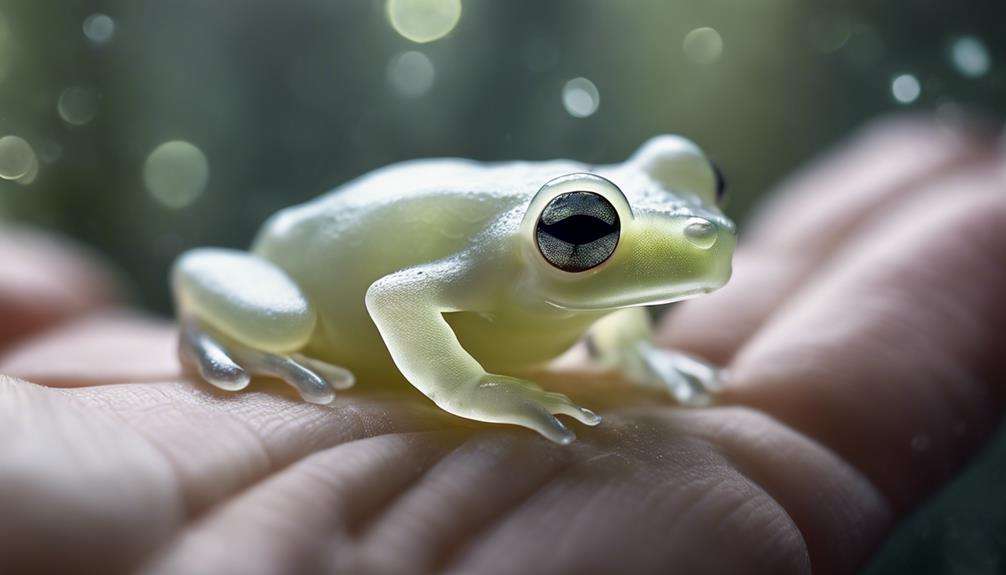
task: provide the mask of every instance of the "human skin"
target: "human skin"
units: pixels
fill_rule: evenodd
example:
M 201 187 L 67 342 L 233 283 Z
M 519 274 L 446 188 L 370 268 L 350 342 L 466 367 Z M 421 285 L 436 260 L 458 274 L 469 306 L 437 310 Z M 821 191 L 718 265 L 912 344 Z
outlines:
M 1006 158 L 983 140 L 926 118 L 902 118 L 877 122 L 793 177 L 743 230 L 733 280 L 719 293 L 675 307 L 662 324 L 662 342 L 728 366 L 732 377 L 720 407 L 689 410 L 576 365 L 578 373 L 552 378 L 552 386 L 599 410 L 605 421 L 596 428 L 577 427 L 578 441 L 562 448 L 524 429 L 477 424 L 447 415 L 412 389 L 380 390 L 359 386 L 327 408 L 302 402 L 283 385 L 260 381 L 241 394 L 220 393 L 181 374 L 174 355 L 174 328 L 168 323 L 108 305 L 110 281 L 73 255 L 42 258 L 31 240 L 11 248 L 16 266 L 0 266 L 0 318 L 17 317 L 23 332 L 0 332 L 0 384 L 0 557 L 12 572 L 273 573 L 310 572 L 512 572 L 851 573 L 864 563 L 899 519 L 953 475 L 995 427 L 999 417 L 1006 338 Z M 53 294 L 44 306 L 30 305 L 33 293 Z

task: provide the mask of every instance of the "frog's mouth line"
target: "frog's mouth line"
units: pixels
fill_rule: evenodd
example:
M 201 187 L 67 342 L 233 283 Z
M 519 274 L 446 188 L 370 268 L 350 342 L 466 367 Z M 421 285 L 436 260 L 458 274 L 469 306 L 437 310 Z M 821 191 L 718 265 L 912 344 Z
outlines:
M 570 311 L 596 311 L 615 310 L 625 308 L 645 306 L 664 305 L 698 297 L 715 291 L 719 286 L 714 287 L 708 286 L 684 291 L 671 296 L 662 298 L 646 297 L 645 296 L 615 303 L 601 303 L 590 305 L 573 306 L 546 299 L 545 303 L 559 309 Z

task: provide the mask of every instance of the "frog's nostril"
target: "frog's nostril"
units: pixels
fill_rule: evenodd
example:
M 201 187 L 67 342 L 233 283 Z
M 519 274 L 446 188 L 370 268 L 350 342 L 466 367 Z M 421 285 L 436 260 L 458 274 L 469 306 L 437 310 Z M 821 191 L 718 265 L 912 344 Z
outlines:
M 684 236 L 691 244 L 701 249 L 710 249 L 717 243 L 718 233 L 716 227 L 709 221 L 702 218 L 693 217 L 686 222 L 684 230 Z

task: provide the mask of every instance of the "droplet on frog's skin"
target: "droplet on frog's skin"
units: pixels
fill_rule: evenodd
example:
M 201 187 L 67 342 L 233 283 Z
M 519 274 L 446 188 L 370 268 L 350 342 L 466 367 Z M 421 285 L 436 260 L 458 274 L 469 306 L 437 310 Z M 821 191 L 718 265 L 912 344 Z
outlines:
M 84 21 L 82 27 L 84 35 L 91 41 L 96 44 L 104 44 L 110 41 L 114 35 L 116 26 L 114 20 L 106 14 L 96 13 L 87 17 Z
M 701 249 L 710 249 L 717 243 L 718 235 L 715 226 L 707 220 L 695 217 L 697 218 L 691 218 L 687 221 L 683 232 L 686 239 L 695 246 Z
M 91 122 L 97 114 L 98 102 L 98 96 L 96 92 L 88 88 L 76 86 L 64 89 L 58 100 L 57 107 L 60 117 L 69 124 L 80 126 Z
M 972 36 L 966 36 L 956 39 L 951 46 L 950 55 L 954 67 L 963 75 L 972 78 L 977 78 L 983 76 L 988 72 L 991 65 L 990 55 L 986 46 L 979 38 Z
M 571 115 L 578 118 L 584 118 L 592 115 L 597 111 L 600 101 L 599 91 L 591 81 L 585 78 L 579 77 L 568 81 L 564 86 L 562 92 L 562 98 L 563 104 L 567 112 Z
M 425 43 L 440 39 L 452 31 L 460 20 L 461 12 L 461 0 L 388 0 L 386 4 L 386 13 L 392 27 L 402 36 L 417 43 Z
M 153 198 L 166 207 L 178 209 L 188 206 L 203 193 L 209 177 L 209 168 L 207 158 L 199 148 L 188 142 L 182 141 L 170 141 L 160 145 L 151 152 L 144 165 L 143 175 L 146 186 Z
M 917 100 L 921 93 L 921 86 L 918 80 L 914 75 L 908 74 L 902 74 L 897 76 L 892 80 L 891 87 L 891 91 L 893 96 L 898 103 L 905 104 L 909 104 Z
M 29 175 L 33 168 L 37 171 L 37 159 L 34 151 L 28 142 L 22 138 L 12 135 L 8 135 L 0 138 L 0 178 L 8 180 L 19 180 Z
M 697 64 L 711 64 L 717 61 L 722 55 L 724 44 L 721 36 L 715 29 L 708 27 L 702 27 L 690 31 L 685 37 L 682 44 L 683 50 L 688 59 Z
M 423 53 L 416 51 L 409 51 L 394 56 L 389 63 L 387 70 L 387 79 L 389 83 L 396 92 L 405 97 L 414 98 L 421 96 L 430 90 L 434 81 L 435 71 L 432 61 Z

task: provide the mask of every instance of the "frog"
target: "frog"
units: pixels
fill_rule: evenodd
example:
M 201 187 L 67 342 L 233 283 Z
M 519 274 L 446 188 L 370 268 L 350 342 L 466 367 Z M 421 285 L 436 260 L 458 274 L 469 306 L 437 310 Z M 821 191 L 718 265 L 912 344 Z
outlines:
M 544 388 L 528 376 L 576 347 L 586 348 L 594 363 L 623 375 L 626 382 L 664 391 L 683 405 L 708 405 L 721 387 L 723 372 L 701 359 L 656 346 L 649 306 L 660 306 L 710 293 L 729 281 L 737 227 L 721 210 L 726 185 L 719 169 L 694 142 L 682 136 L 665 134 L 650 138 L 621 163 L 593 165 L 570 160 L 484 162 L 457 158 L 418 159 L 392 164 L 356 178 L 308 202 L 280 210 L 265 221 L 248 251 L 213 247 L 199 247 L 180 254 L 170 270 L 171 287 L 179 324 L 180 362 L 212 386 L 232 392 L 246 388 L 254 376 L 277 378 L 289 383 L 307 403 L 328 404 L 357 381 L 409 383 L 442 410 L 469 420 L 526 427 L 557 443 L 569 444 L 577 435 L 558 415 L 593 427 L 602 417 L 563 394 Z

